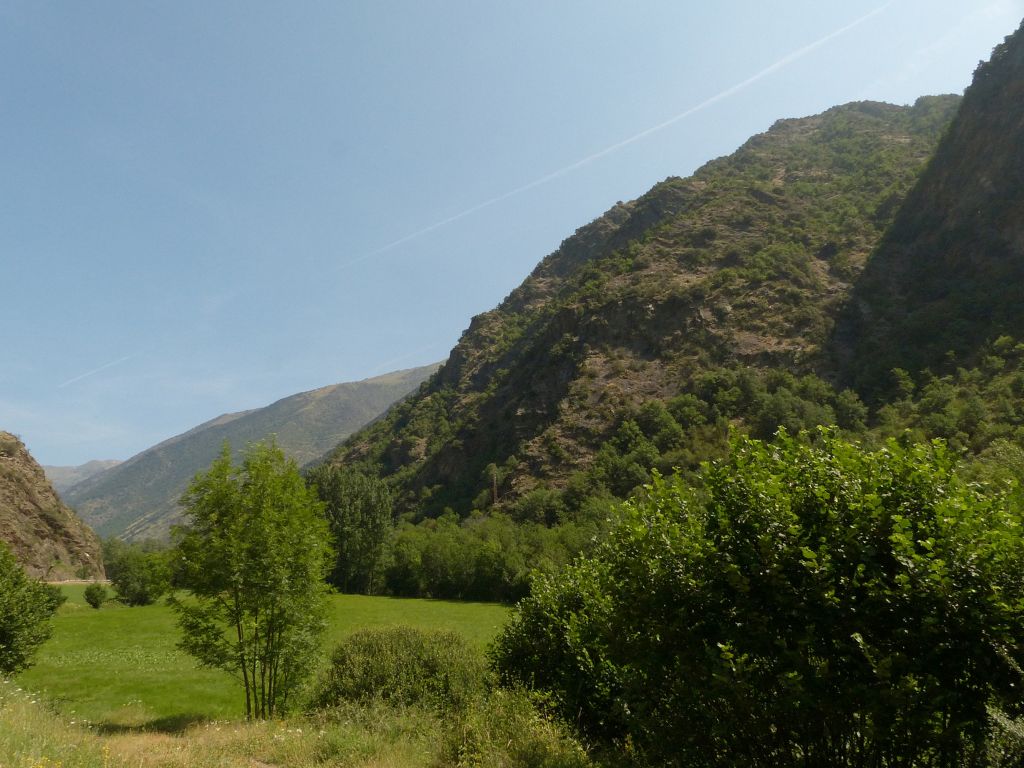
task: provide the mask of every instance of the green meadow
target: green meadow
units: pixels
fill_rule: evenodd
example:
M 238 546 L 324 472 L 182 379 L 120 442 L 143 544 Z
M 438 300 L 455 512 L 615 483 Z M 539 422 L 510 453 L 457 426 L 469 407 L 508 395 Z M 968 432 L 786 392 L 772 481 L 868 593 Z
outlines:
M 97 611 L 86 604 L 83 597 L 84 585 L 67 585 L 62 588 L 68 599 L 54 619 L 54 635 L 39 651 L 34 666 L 17 678 L 17 684 L 36 694 L 67 719 L 89 723 L 103 730 L 144 727 L 171 732 L 205 720 L 237 720 L 243 717 L 242 688 L 225 672 L 200 668 L 193 659 L 176 648 L 178 633 L 172 611 L 165 604 L 130 608 L 110 601 Z M 501 605 L 345 595 L 331 597 L 329 627 L 324 646 L 324 661 L 336 642 L 356 629 L 400 624 L 458 632 L 482 649 L 494 637 L 506 619 L 508 609 Z

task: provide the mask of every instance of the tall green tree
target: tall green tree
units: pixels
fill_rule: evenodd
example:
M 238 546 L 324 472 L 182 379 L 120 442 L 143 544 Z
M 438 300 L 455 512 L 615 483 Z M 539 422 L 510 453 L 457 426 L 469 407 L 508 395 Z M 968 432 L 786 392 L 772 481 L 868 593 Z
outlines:
M 182 583 L 192 596 L 172 601 L 183 634 L 179 646 L 205 665 L 235 673 L 244 687 L 246 717 L 264 719 L 286 710 L 290 698 L 309 673 L 325 626 L 326 572 L 330 558 L 330 536 L 320 503 L 305 483 L 295 464 L 274 443 L 250 445 L 239 466 L 233 465 L 228 444 L 206 473 L 197 476 L 183 498 L 190 525 L 178 532 L 178 553 Z
M 310 471 L 307 479 L 325 505 L 326 515 L 334 539 L 337 556 L 329 580 L 342 592 L 372 593 L 378 588 L 382 579 L 384 553 L 393 528 L 393 511 L 391 494 L 386 484 L 379 477 L 371 477 L 356 470 L 322 464 Z
M 0 675 L 11 675 L 28 667 L 33 653 L 50 635 L 52 630 L 49 620 L 64 600 L 58 588 L 29 579 L 5 543 L 0 542 Z

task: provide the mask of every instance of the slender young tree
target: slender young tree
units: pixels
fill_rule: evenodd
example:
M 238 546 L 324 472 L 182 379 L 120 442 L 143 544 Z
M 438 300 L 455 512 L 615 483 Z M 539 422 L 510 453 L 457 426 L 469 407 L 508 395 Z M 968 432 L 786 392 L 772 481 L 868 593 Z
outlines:
M 178 555 L 182 582 L 191 597 L 172 600 L 183 635 L 179 647 L 196 657 L 202 664 L 236 673 L 244 687 L 246 715 L 252 719 L 266 719 L 286 709 L 290 696 L 310 671 L 325 625 L 326 570 L 331 559 L 330 536 L 320 503 L 305 484 L 296 465 L 273 443 L 251 445 L 243 456 L 241 466 L 234 466 L 228 443 L 206 473 L 199 473 L 182 499 L 191 523 L 178 532 Z

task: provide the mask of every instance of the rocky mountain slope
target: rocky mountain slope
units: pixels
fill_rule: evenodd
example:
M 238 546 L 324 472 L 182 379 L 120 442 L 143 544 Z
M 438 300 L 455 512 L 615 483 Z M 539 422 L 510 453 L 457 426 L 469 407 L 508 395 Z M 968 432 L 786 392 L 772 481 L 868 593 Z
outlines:
M 73 486 L 64 497 L 102 536 L 116 535 L 128 539 L 164 536 L 180 517 L 177 501 L 195 474 L 207 468 L 219 452 L 226 439 L 237 452 L 250 443 L 275 435 L 278 443 L 287 454 L 302 465 L 316 459 L 336 443 L 383 413 L 391 404 L 413 391 L 437 369 L 437 364 L 388 374 L 358 382 L 337 384 L 287 397 L 261 409 L 222 415 L 140 453 L 117 466 Z
M 93 476 L 120 464 L 120 460 L 93 460 L 77 466 L 53 466 L 43 465 L 44 472 L 58 494 L 64 494 L 73 486 Z
M 977 363 L 986 343 L 1004 334 L 1020 338 L 1024 327 L 1024 64 L 1024 26 L 994 50 L 991 60 L 979 66 L 952 126 L 860 279 L 853 299 L 837 330 L 834 346 L 842 376 L 875 399 L 888 393 L 882 385 L 890 368 L 901 367 L 913 373 L 927 369 L 937 373 Z
M 76 578 L 99 578 L 103 576 L 102 558 L 98 538 L 60 499 L 38 465 L 18 438 L 11 433 L 0 431 L 0 540 L 7 544 L 31 576 L 53 580 Z
M 460 514 L 496 505 L 508 508 L 540 486 L 563 488 L 617 435 L 625 411 L 651 401 L 666 402 L 692 389 L 699 376 L 729 365 L 804 372 L 824 369 L 836 317 L 947 126 L 960 99 L 948 96 L 921 99 L 911 108 L 868 102 L 845 105 L 813 117 L 780 121 L 767 132 L 751 139 L 732 155 L 707 164 L 688 179 L 666 179 L 636 201 L 620 203 L 565 241 L 497 309 L 474 318 L 438 375 L 413 398 L 343 443 L 329 460 L 359 466 L 389 478 L 407 514 L 433 516 L 450 507 Z

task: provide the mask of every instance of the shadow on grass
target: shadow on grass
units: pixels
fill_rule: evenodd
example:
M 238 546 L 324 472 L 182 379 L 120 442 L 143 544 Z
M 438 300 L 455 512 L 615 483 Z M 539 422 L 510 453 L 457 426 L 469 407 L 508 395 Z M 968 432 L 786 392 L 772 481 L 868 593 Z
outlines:
M 210 716 L 198 714 L 179 714 L 155 719 L 141 724 L 99 723 L 94 725 L 95 732 L 105 735 L 110 735 L 153 732 L 174 735 L 181 734 L 191 726 L 210 721 Z

